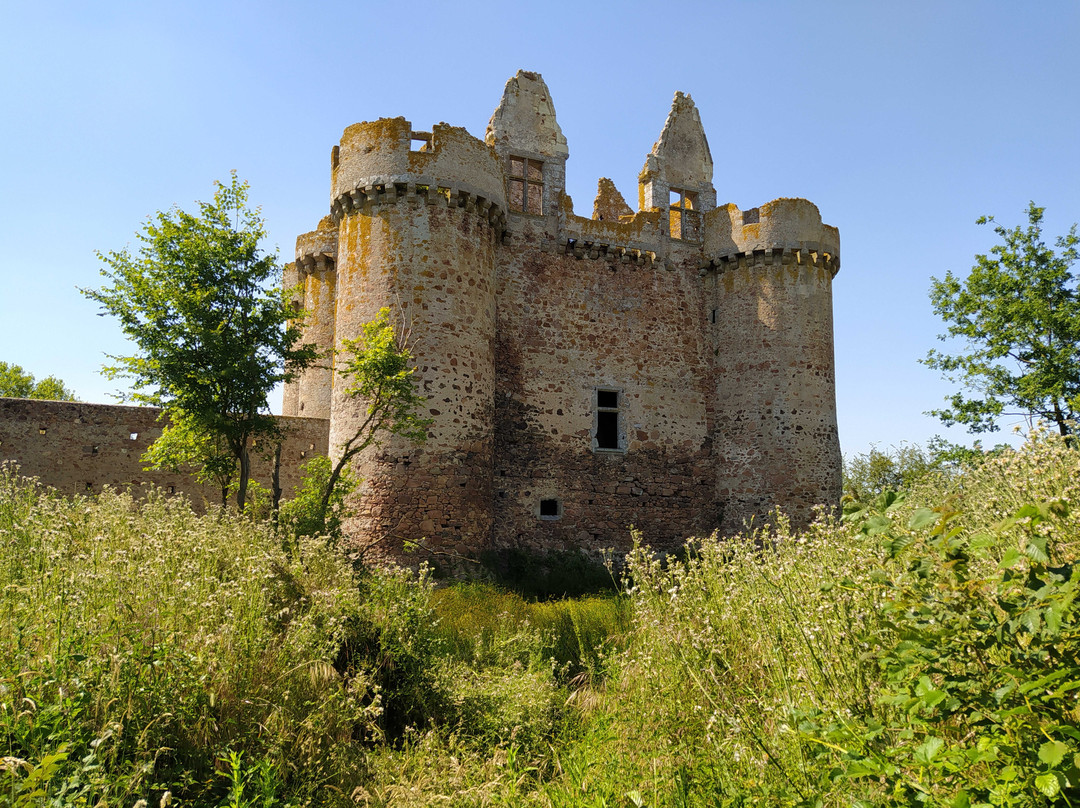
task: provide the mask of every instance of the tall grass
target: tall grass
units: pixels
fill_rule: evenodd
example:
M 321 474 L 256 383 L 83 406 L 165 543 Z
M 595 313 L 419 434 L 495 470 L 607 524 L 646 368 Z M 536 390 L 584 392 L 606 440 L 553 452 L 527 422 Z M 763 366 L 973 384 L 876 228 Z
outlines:
M 536 603 L 480 583 L 435 588 L 427 577 L 396 570 L 359 575 L 323 543 L 286 550 L 271 528 L 220 514 L 197 518 L 183 503 L 153 495 L 141 503 L 114 493 L 71 502 L 54 498 L 6 472 L 0 478 L 0 725 L 8 801 L 16 805 L 126 805 L 171 794 L 177 805 L 782 806 L 1057 804 L 1076 795 L 1071 728 L 1080 723 L 1080 517 L 1080 453 L 1043 438 L 952 475 L 929 477 L 902 497 L 883 498 L 844 522 L 825 515 L 807 531 L 795 532 L 782 520 L 743 537 L 694 539 L 680 559 L 651 555 L 644 535 L 624 566 L 627 591 L 621 595 Z M 1023 715 L 1023 697 L 1040 694 Z
M 1048 805 L 1080 794 L 1066 743 L 1080 716 L 1073 687 L 1080 687 L 1076 596 L 1080 571 L 1069 572 L 1080 555 L 1080 454 L 1056 440 L 1037 436 L 1022 451 L 1005 453 L 950 476 L 934 475 L 882 512 L 846 524 L 825 518 L 799 535 L 784 524 L 737 539 L 695 540 L 684 561 L 661 561 L 640 547 L 627 559 L 634 616 L 628 649 L 611 662 L 609 685 L 576 738 L 557 751 L 560 775 L 538 787 L 548 805 L 841 805 L 974 804 Z M 1030 692 L 1049 673 L 1052 681 L 1044 718 L 1033 709 L 1019 745 L 997 740 L 1013 713 L 1007 692 Z M 969 645 L 981 643 L 1011 668 L 1002 672 L 961 659 Z M 994 696 L 1003 700 L 1002 717 L 994 717 L 993 705 L 965 709 L 964 692 L 987 693 L 1011 681 Z M 967 781 L 960 774 L 976 760 L 999 761 L 997 770 L 972 768 Z M 926 635 L 915 663 L 909 658 L 911 638 Z M 1014 641 L 1022 656 L 1006 651 Z
M 195 516 L 184 501 L 152 493 L 143 501 L 109 491 L 94 499 L 62 500 L 39 490 L 7 469 L 0 473 L 0 737 L 11 768 L 30 767 L 61 750 L 67 756 L 52 777 L 50 791 L 63 805 L 132 804 L 139 798 L 160 799 L 164 791 L 209 805 L 230 791 L 229 774 L 237 763 L 264 771 L 264 788 L 299 801 L 316 799 L 323 783 L 349 784 L 363 775 L 363 748 L 351 742 L 377 734 L 381 700 L 365 670 L 336 671 L 334 662 L 349 621 L 362 611 L 349 567 L 315 545 L 286 554 L 266 527 L 219 515 Z
M 585 675 L 595 677 L 602 675 L 605 657 L 623 642 L 630 625 L 630 602 L 625 596 L 613 595 L 551 601 L 530 601 L 515 593 L 502 590 L 489 584 L 472 582 L 444 588 L 433 593 L 433 604 L 439 632 L 453 656 L 474 665 L 484 666 L 501 659 L 507 646 L 515 643 L 515 637 L 538 635 L 539 643 L 531 641 L 524 644 L 541 659 L 551 662 L 564 681 Z M 518 658 L 520 664 L 529 664 L 528 658 Z

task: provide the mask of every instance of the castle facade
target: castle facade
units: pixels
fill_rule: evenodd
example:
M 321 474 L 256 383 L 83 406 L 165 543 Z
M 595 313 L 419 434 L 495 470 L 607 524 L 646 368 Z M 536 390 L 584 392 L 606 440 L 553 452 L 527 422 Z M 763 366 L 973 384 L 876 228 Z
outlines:
M 423 446 L 392 439 L 356 458 L 355 470 L 363 481 L 347 531 L 353 542 L 398 551 L 404 540 L 422 539 L 431 550 L 470 555 L 491 547 L 538 551 L 629 547 L 631 524 L 656 548 L 675 549 L 689 535 L 734 529 L 777 508 L 804 524 L 815 505 L 839 502 L 841 463 L 836 421 L 831 285 L 839 266 L 839 234 L 806 199 L 779 199 L 746 211 L 716 202 L 710 149 L 692 98 L 679 93 L 640 174 L 636 213 L 607 179 L 600 179 L 591 219 L 575 215 L 564 185 L 568 147 L 542 76 L 522 71 L 509 81 L 482 141 L 446 123 L 421 132 L 401 117 L 348 126 L 331 155 L 330 214 L 300 238 L 284 284 L 302 289 L 307 338 L 329 349 L 357 336 L 383 306 L 407 337 L 432 426 Z M 284 415 L 327 421 L 331 456 L 356 429 L 366 404 L 346 396 L 333 368 L 311 369 L 285 390 Z

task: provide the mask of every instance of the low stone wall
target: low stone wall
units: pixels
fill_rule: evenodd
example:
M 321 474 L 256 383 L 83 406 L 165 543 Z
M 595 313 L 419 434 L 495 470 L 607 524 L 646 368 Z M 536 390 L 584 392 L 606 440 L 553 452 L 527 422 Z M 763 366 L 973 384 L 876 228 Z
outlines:
M 23 475 L 39 478 L 42 483 L 68 495 L 100 492 L 104 486 L 122 489 L 152 484 L 171 492 L 186 494 L 196 504 L 220 502 L 220 492 L 212 486 L 201 486 L 189 475 L 146 470 L 140 457 L 163 430 L 158 408 L 0 398 L 0 463 L 15 463 Z M 310 457 L 328 453 L 328 420 L 310 418 L 284 417 L 280 418 L 288 433 L 281 452 L 280 480 L 284 498 L 290 498 L 301 481 L 301 465 Z M 270 488 L 274 456 L 265 457 L 253 455 L 252 479 Z

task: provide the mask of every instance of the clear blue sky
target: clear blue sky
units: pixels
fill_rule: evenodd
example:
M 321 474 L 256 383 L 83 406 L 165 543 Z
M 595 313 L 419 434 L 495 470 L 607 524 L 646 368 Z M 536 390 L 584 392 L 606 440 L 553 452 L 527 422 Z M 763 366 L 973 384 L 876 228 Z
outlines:
M 974 219 L 989 213 L 1008 226 L 1021 223 L 1029 199 L 1047 207 L 1046 232 L 1060 235 L 1080 214 L 1080 2 L 740 2 L 363 2 L 13 2 L 0 4 L 5 45 L 0 54 L 0 278 L 0 360 L 18 363 L 38 377 L 57 374 L 85 401 L 109 401 L 117 386 L 98 375 L 105 355 L 129 350 L 116 324 L 76 291 L 101 282 L 96 253 L 130 246 L 147 215 L 170 206 L 192 207 L 232 170 L 248 181 L 283 261 L 291 259 L 294 240 L 329 211 L 329 150 L 351 122 L 404 114 L 420 129 L 443 120 L 481 136 L 507 79 L 522 67 L 545 75 L 570 149 L 567 182 L 578 212 L 589 215 L 598 177 L 609 176 L 633 204 L 638 171 L 661 128 L 676 89 L 693 94 L 709 137 L 719 200 L 747 208 L 780 197 L 808 197 L 842 233 L 842 268 L 834 285 L 839 424 L 845 454 L 939 435 L 968 440 L 921 413 L 940 405 L 951 388 L 918 362 L 943 328 L 928 304 L 930 277 L 967 270 L 996 237 Z

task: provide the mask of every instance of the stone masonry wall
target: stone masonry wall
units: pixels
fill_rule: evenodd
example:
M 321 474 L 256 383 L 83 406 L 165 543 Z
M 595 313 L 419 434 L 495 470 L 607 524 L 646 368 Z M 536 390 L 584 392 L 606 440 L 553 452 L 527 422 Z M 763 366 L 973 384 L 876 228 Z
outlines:
M 696 260 L 678 265 L 589 248 L 576 252 L 550 238 L 543 219 L 511 216 L 512 241 L 503 250 L 498 293 L 496 422 L 495 545 L 533 550 L 630 548 L 632 524 L 653 547 L 674 550 L 690 535 L 708 533 L 718 525 L 714 473 L 710 459 L 712 424 L 710 364 L 701 313 L 704 307 Z M 620 451 L 598 450 L 595 440 L 597 388 L 619 392 Z M 625 241 L 640 233 L 639 226 L 605 224 L 604 231 Z M 542 516 L 540 501 L 558 499 L 557 518 Z M 582 219 L 571 226 L 588 227 Z
M 220 492 L 212 486 L 199 486 L 190 475 L 145 470 L 140 457 L 162 432 L 158 408 L 0 398 L 0 463 L 16 463 L 22 475 L 38 477 L 42 483 L 68 495 L 99 493 L 105 485 L 121 490 L 151 483 L 165 490 L 186 495 L 197 505 L 220 503 Z M 289 433 L 282 449 L 280 478 L 284 498 L 292 496 L 301 479 L 301 464 L 309 457 L 327 453 L 328 422 L 324 420 L 305 418 L 281 418 Z M 273 457 L 253 456 L 252 479 L 270 488 Z

